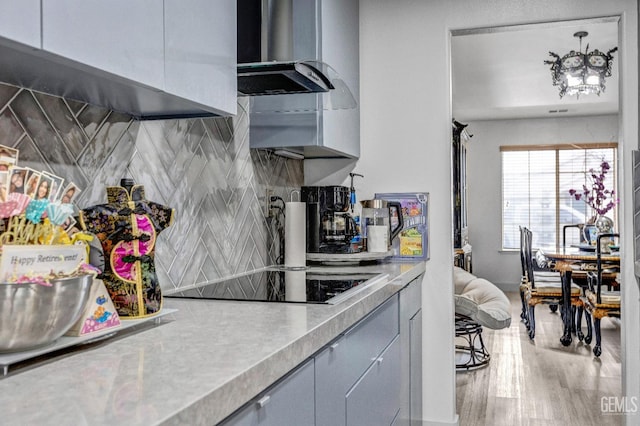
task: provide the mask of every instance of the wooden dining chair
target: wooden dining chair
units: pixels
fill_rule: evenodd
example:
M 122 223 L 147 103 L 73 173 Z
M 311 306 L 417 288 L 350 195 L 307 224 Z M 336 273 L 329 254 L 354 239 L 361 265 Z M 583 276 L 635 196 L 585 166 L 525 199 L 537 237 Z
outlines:
M 536 281 L 538 278 L 534 272 L 534 258 L 532 252 L 532 232 L 523 226 L 522 237 L 523 257 L 526 271 L 525 278 L 522 288 L 524 292 L 524 298 L 527 310 L 525 323 L 530 339 L 535 339 L 535 306 L 539 304 L 553 304 L 562 306 L 563 294 L 561 280 Z M 580 306 L 582 302 L 580 299 L 581 290 L 579 286 L 572 284 L 570 298 L 572 306 Z M 562 318 L 566 315 L 571 315 L 571 312 L 566 313 L 561 310 Z
M 520 249 L 521 271 L 520 295 L 522 308 L 520 316 L 522 321 L 527 325 L 528 307 L 525 297 L 526 291 L 529 286 L 529 277 L 531 273 L 534 281 L 538 283 L 553 283 L 559 285 L 562 283 L 558 272 L 550 270 L 552 265 L 544 269 L 535 267 L 536 262 L 531 262 L 532 272 L 528 272 L 528 257 L 531 261 L 532 254 L 532 250 L 525 247 L 525 243 L 527 240 L 525 233 L 530 231 L 525 227 L 520 226 Z M 554 313 L 557 309 L 557 304 L 549 304 L 550 310 Z
M 572 319 L 571 328 L 573 333 L 576 333 L 580 341 L 584 340 L 588 345 L 591 341 L 592 337 L 591 320 L 588 313 L 584 311 L 584 305 L 579 306 L 572 306 Z M 567 230 L 574 227 L 579 233 L 579 242 L 582 244 L 586 244 L 584 233 L 585 223 L 576 223 L 574 224 L 568 224 L 563 226 L 562 241 L 562 248 L 567 249 Z M 582 293 L 583 295 L 585 290 L 587 287 L 587 272 L 582 270 L 575 270 L 572 274 L 572 281 L 582 289 Z M 586 337 L 582 332 L 581 325 L 583 314 L 586 316 L 587 333 Z
M 601 242 L 602 238 L 619 238 L 619 233 L 604 233 L 597 236 L 596 253 L 596 271 L 590 271 L 587 275 L 588 288 L 586 290 L 583 298 L 586 309 L 591 315 L 593 321 L 596 343 L 593 349 L 593 354 L 598 358 L 601 354 L 601 319 L 605 317 L 611 317 L 620 318 L 621 302 L 621 295 L 619 285 L 616 291 L 607 291 L 602 289 L 604 281 L 602 276 L 606 273 L 615 273 L 619 272 L 619 264 L 614 265 L 603 263 L 602 257 Z
M 574 320 L 571 325 L 572 332 L 576 334 L 580 341 L 584 340 L 586 344 L 590 344 L 592 339 L 592 334 L 590 314 L 584 310 L 584 301 L 582 306 L 572 306 Z M 579 286 L 582 290 L 583 296 L 588 287 L 588 272 L 591 270 L 595 271 L 595 265 L 588 263 L 582 263 L 579 269 L 573 270 L 572 275 L 572 282 Z M 579 233 L 579 238 L 580 244 L 588 245 L 588 241 L 585 238 L 584 234 L 585 224 L 581 223 L 563 225 L 562 247 L 567 249 L 567 230 L 571 228 L 576 228 Z M 603 285 L 607 285 L 608 291 L 617 286 L 617 273 L 609 270 L 604 270 L 601 275 Z M 587 330 L 586 337 L 581 330 L 581 325 L 583 314 L 585 315 Z M 592 249 L 595 251 L 595 244 Z

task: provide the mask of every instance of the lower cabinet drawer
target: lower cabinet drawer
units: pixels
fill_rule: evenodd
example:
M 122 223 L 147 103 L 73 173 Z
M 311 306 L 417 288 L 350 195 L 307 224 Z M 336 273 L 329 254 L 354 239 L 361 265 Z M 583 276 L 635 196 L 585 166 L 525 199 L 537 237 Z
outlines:
M 316 379 L 316 426 L 344 426 L 346 422 L 345 411 L 345 395 L 367 370 L 380 356 L 385 349 L 399 335 L 399 305 L 397 296 L 393 296 L 343 335 L 332 343 L 315 357 Z
M 222 422 L 222 426 L 283 426 L 287 425 L 306 426 L 315 426 L 314 383 L 314 360 L 311 359 L 289 375 L 254 399 L 243 408 Z
M 400 390 L 401 386 L 400 363 L 400 340 L 397 336 L 392 344 L 385 350 L 348 392 L 346 396 L 346 426 L 390 426 L 394 421 L 400 408 Z

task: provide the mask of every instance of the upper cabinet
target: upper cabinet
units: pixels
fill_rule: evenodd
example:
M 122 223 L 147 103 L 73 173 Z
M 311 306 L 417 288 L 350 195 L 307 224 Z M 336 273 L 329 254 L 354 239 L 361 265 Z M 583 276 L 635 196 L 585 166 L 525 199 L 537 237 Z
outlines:
M 323 133 L 323 145 L 334 150 L 343 152 L 351 157 L 359 157 L 360 153 L 359 86 L 359 2 L 350 0 L 322 0 L 322 27 L 321 60 L 334 68 L 344 80 L 352 92 L 358 104 L 357 108 L 340 110 L 324 110 L 322 115 Z
M 47 51 L 86 65 L 135 81 L 157 88 L 163 88 L 164 83 L 163 3 L 157 0 L 112 0 L 108 1 L 92 0 L 63 0 L 49 1 L 45 0 L 42 4 L 42 48 Z
M 41 47 L 40 16 L 40 6 L 41 0 L 22 0 L 18 1 L 12 0 L 0 0 L 0 35 L 10 40 L 14 41 L 37 48 Z
M 294 60 L 316 60 L 328 64 L 344 81 L 354 96 L 358 106 L 351 109 L 333 109 L 326 94 L 259 96 L 253 97 L 250 124 L 250 142 L 252 148 L 282 149 L 301 154 L 306 158 L 359 158 L 360 152 L 359 86 L 359 0 L 292 0 L 292 48 Z
M 231 115 L 236 113 L 236 9 L 234 0 L 215 2 L 203 0 L 141 0 L 133 2 L 125 0 L 99 1 L 50 0 L 15 2 L 0 0 L 3 10 L 0 20 L 0 81 L 82 101 L 130 114 L 138 118 L 156 118 Z M 25 23 L 30 29 L 21 32 L 15 22 Z M 26 49 L 27 45 L 40 49 Z
M 206 105 L 215 105 L 220 110 L 235 114 L 237 105 L 236 48 L 236 1 L 186 0 L 164 0 L 165 18 L 164 48 L 165 58 L 165 91 L 172 94 Z

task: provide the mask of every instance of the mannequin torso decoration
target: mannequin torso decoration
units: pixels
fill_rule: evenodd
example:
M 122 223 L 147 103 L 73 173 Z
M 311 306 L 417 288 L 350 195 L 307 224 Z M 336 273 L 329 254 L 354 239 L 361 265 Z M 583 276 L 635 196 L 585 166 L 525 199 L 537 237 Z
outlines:
M 160 311 L 162 304 L 162 295 L 155 271 L 154 258 L 155 243 L 158 234 L 172 224 L 174 215 L 173 209 L 145 199 L 144 189 L 143 185 L 134 185 L 132 180 L 122 179 L 121 186 L 107 187 L 107 203 L 83 209 L 80 215 L 81 224 L 86 230 L 95 234 L 101 242 L 105 258 L 105 269 L 101 277 L 105 284 L 120 316 L 126 318 L 139 318 L 154 315 Z

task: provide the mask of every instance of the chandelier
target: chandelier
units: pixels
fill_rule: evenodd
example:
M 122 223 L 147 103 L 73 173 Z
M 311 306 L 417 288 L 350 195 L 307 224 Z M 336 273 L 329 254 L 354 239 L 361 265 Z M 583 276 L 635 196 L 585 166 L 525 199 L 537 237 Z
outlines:
M 613 58 L 612 53 L 617 52 L 617 47 L 612 48 L 606 54 L 596 49 L 590 52 L 588 43 L 583 54 L 582 49 L 582 38 L 587 36 L 589 32 L 583 31 L 579 31 L 574 34 L 580 41 L 580 48 L 577 52 L 572 50 L 561 58 L 560 56 L 553 52 L 548 53 L 555 59 L 543 61 L 546 64 L 551 65 L 552 82 L 554 86 L 558 86 L 560 99 L 566 94 L 575 95 L 578 99 L 581 94 L 589 94 L 594 93 L 598 95 L 605 90 L 605 77 L 611 77 L 611 67 Z

